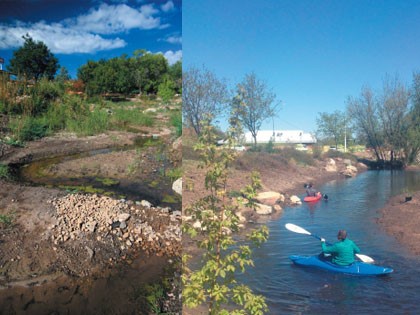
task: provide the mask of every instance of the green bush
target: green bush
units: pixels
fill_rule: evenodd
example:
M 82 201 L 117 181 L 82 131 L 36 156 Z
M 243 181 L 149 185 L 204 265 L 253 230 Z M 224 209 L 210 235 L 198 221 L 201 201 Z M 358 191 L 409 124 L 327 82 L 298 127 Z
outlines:
M 180 137 L 182 134 L 182 116 L 180 112 L 178 111 L 171 113 L 170 119 L 171 125 L 176 128 L 176 133 L 177 137 Z
M 41 118 L 37 118 L 26 116 L 12 120 L 9 125 L 12 132 L 16 139 L 20 141 L 29 141 L 42 138 L 47 135 L 48 131 L 48 127 L 45 122 L 45 119 Z
M 33 87 L 32 92 L 32 97 L 33 101 L 31 114 L 36 115 L 47 112 L 50 105 L 52 105 L 55 100 L 64 95 L 64 90 L 62 86 L 58 82 L 50 81 L 45 78 L 43 78 Z

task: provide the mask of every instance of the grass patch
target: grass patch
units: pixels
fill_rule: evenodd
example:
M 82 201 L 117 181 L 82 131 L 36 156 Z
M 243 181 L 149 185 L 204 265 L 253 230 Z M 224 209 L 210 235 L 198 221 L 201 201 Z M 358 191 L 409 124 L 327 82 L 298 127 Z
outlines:
M 162 200 L 163 204 L 164 203 L 174 204 L 178 202 L 178 198 L 174 196 L 170 195 L 165 195 Z
M 10 179 L 11 177 L 11 175 L 9 169 L 7 165 L 0 164 L 0 179 Z
M 0 214 L 0 224 L 4 225 L 6 228 L 12 226 L 14 218 L 14 213 L 10 213 L 12 214 Z
M 118 126 L 123 126 L 125 127 L 129 125 L 144 126 L 150 127 L 153 126 L 153 118 L 148 114 L 142 113 L 141 111 L 134 109 L 135 110 L 122 109 L 120 108 L 115 110 L 114 114 L 112 116 L 112 124 Z
M 92 111 L 87 116 L 78 118 L 79 119 L 73 119 L 67 122 L 67 130 L 74 132 L 79 135 L 84 136 L 94 135 L 100 133 L 104 132 L 108 130 L 109 124 L 109 115 L 105 111 L 97 110 Z

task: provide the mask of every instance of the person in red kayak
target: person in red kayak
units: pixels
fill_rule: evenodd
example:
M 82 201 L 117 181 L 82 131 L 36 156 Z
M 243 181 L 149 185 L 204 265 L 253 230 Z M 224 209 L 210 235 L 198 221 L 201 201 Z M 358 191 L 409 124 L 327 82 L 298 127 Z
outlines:
M 356 244 L 351 240 L 347 238 L 347 232 L 344 230 L 339 230 L 337 237 L 339 241 L 332 245 L 326 245 L 325 239 L 321 238 L 321 242 L 322 250 L 324 254 L 332 254 L 332 262 L 338 265 L 343 265 L 343 266 L 352 264 L 355 260 L 354 256 L 356 253 L 360 253 L 360 250 Z
M 310 184 L 306 185 L 306 190 L 307 196 L 316 196 L 317 192 L 315 188 L 313 188 L 313 184 L 312 183 L 308 183 Z

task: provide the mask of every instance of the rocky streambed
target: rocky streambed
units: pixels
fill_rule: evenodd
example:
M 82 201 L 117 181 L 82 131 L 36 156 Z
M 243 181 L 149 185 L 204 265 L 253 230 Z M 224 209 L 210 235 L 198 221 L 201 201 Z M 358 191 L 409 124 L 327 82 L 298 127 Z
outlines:
M 61 189 L 49 186 L 0 179 L 0 309 L 6 314 L 48 314 L 52 312 L 96 314 L 103 308 L 110 314 L 132 313 L 147 309 L 145 288 L 151 286 L 159 291 L 165 281 L 165 296 L 160 296 L 157 302 L 162 306 L 170 304 L 179 305 L 168 309 L 173 310 L 180 306 L 178 280 L 179 260 L 181 248 L 181 214 L 179 203 L 168 206 L 150 199 L 142 199 L 140 190 L 137 199 L 134 194 L 124 199 L 117 194 L 113 196 L 97 193 L 83 193 L 76 189 Z M 113 152 L 109 154 L 86 156 L 78 162 L 73 160 L 59 166 L 58 171 L 65 170 L 77 178 L 82 161 L 86 164 L 83 173 L 93 168 L 97 177 L 109 177 L 109 172 L 119 173 L 118 168 L 126 169 L 131 165 L 138 167 L 128 175 L 124 173 L 124 180 L 135 180 L 142 181 L 160 174 L 155 171 L 160 166 L 155 157 L 159 157 L 154 147 L 147 147 L 139 153 L 133 150 Z M 112 134 L 107 137 L 103 135 L 87 139 L 71 139 L 71 147 L 66 139 L 43 139 L 24 148 L 9 152 L 0 161 L 5 165 L 37 160 L 64 152 L 71 154 L 89 149 L 109 148 L 117 136 Z M 166 151 L 167 163 L 178 165 L 179 149 L 169 144 Z M 119 134 L 118 139 L 127 139 L 127 145 L 133 144 L 135 137 Z M 94 164 L 101 168 L 90 167 Z

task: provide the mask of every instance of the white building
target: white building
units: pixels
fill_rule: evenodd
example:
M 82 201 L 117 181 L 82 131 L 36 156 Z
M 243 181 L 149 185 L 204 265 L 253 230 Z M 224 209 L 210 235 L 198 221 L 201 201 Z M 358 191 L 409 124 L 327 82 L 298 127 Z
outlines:
M 268 143 L 271 139 L 275 143 L 281 143 L 302 144 L 313 144 L 317 142 L 315 136 L 309 133 L 305 133 L 304 131 L 300 130 L 260 130 L 257 134 L 257 144 Z M 247 132 L 245 135 L 245 143 L 250 144 L 254 142 L 251 132 Z

